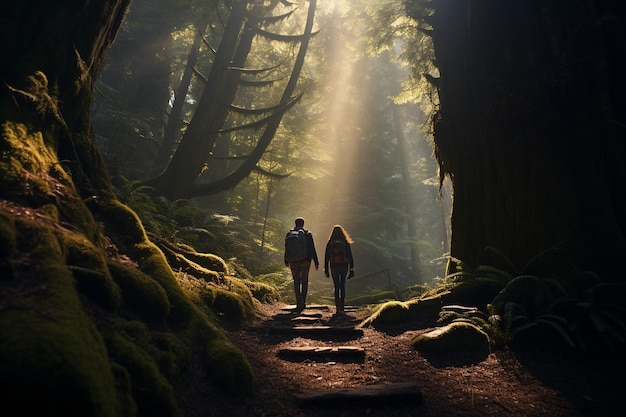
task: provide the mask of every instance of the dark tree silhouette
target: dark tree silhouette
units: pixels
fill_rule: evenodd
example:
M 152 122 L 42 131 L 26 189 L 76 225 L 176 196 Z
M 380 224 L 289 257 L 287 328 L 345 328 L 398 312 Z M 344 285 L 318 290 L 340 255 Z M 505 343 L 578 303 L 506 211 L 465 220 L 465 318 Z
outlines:
M 434 121 L 436 152 L 442 175 L 449 175 L 454 185 L 451 255 L 470 265 L 490 263 L 483 249 L 494 247 L 520 267 L 535 255 L 556 245 L 564 247 L 580 268 L 590 269 L 609 279 L 623 279 L 622 267 L 618 261 L 626 248 L 626 164 L 626 80 L 626 5 L 620 1 L 517 1 L 513 2 L 437 0 L 430 3 L 435 13 L 425 19 L 432 24 L 434 46 L 441 79 L 436 81 L 441 103 Z M 414 18 L 423 19 L 424 15 L 414 11 Z M 407 1 L 409 6 L 419 2 Z

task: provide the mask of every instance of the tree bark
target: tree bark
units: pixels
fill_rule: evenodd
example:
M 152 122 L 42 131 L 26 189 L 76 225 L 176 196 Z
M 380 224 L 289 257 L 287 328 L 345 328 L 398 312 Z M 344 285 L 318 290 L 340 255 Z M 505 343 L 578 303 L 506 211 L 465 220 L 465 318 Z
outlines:
M 535 255 L 555 245 L 564 245 L 580 267 L 611 276 L 621 268 L 615 260 L 626 248 L 625 196 L 625 83 L 622 75 L 626 69 L 625 52 L 625 7 L 618 1 L 598 2 L 594 1 L 508 2 L 436 0 L 435 5 L 433 42 L 441 77 L 439 90 L 440 108 L 434 124 L 436 149 L 442 175 L 449 175 L 454 185 L 451 255 L 472 266 L 489 262 L 483 248 L 493 247 L 505 254 L 520 268 Z
M 5 33 L 11 33 L 10 39 L 20 39 L 13 43 L 7 41 L 1 43 L 0 65 L 2 82 L 0 99 L 4 106 L 19 105 L 22 99 L 34 106 L 39 100 L 39 110 L 30 112 L 24 107 L 16 109 L 14 120 L 31 123 L 48 133 L 43 135 L 46 144 L 57 150 L 60 160 L 67 160 L 75 183 L 84 197 L 110 189 L 108 178 L 98 174 L 106 170 L 92 140 L 90 116 L 93 83 L 102 63 L 125 16 L 131 0 L 112 0 L 108 1 L 85 1 L 71 6 L 64 3 L 47 4 L 46 18 L 32 11 L 40 9 L 40 2 L 24 1 L 11 7 L 11 12 L 3 15 L 0 22 Z M 3 120 L 10 114 L 5 110 Z

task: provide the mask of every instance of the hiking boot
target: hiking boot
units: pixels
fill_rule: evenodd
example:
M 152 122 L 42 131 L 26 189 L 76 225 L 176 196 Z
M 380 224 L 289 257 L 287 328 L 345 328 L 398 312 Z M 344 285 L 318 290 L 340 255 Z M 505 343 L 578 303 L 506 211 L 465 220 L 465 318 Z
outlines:
M 303 311 L 305 307 L 305 299 L 302 297 L 297 297 L 296 301 L 297 301 L 296 307 L 296 311 L 299 312 Z
M 337 298 L 335 299 L 336 311 L 336 315 L 343 315 L 344 313 L 344 299 L 342 298 Z

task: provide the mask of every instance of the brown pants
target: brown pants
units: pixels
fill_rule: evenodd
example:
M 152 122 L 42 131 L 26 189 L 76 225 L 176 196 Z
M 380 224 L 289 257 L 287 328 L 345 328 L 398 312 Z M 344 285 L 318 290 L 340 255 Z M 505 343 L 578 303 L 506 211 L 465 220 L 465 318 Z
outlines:
M 291 262 L 289 265 L 291 270 L 294 283 L 294 292 L 297 300 L 301 298 L 303 299 L 306 298 L 308 290 L 309 273 L 311 264 L 311 260 L 306 260 L 298 262 Z

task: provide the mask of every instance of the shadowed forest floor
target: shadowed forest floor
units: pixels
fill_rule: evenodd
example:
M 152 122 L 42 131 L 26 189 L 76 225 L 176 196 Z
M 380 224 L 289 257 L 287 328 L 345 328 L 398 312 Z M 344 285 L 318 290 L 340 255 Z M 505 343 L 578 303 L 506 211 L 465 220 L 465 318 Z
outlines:
M 410 340 L 425 329 L 400 331 L 388 334 L 367 327 L 359 332 L 291 332 L 287 327 L 312 326 L 351 329 L 366 317 L 363 311 L 351 311 L 343 318 L 333 317 L 334 307 L 313 306 L 298 314 L 281 304 L 263 305 L 261 317 L 245 328 L 227 330 L 228 336 L 247 356 L 254 370 L 257 382 L 253 398 L 211 397 L 195 398 L 191 391 L 187 403 L 183 405 L 186 416 L 323 417 L 381 416 L 389 417 L 412 416 L 584 416 L 605 417 L 623 415 L 623 387 L 625 364 L 580 355 L 534 351 L 515 353 L 507 350 L 493 352 L 485 358 L 457 357 L 424 357 L 412 348 Z M 307 402 L 300 397 L 305 393 L 320 390 L 331 393 L 347 388 L 391 386 L 390 384 L 409 382 L 417 386 L 422 394 L 401 398 L 351 397 Z M 282 354 L 289 348 L 311 351 L 315 347 L 321 348 L 322 354 L 312 358 L 286 357 Z M 323 352 L 338 346 L 358 354 L 341 357 L 324 356 Z

